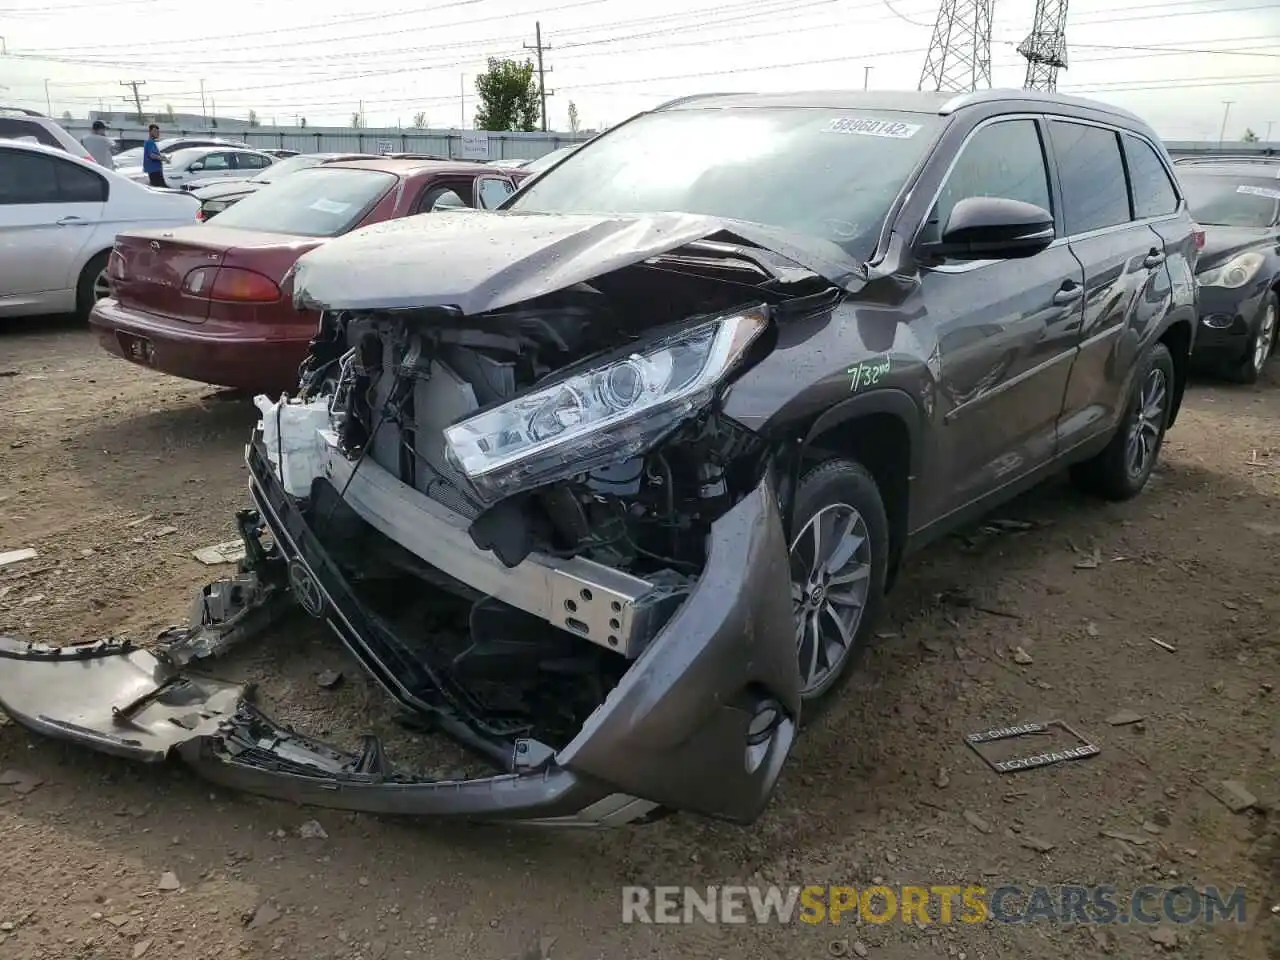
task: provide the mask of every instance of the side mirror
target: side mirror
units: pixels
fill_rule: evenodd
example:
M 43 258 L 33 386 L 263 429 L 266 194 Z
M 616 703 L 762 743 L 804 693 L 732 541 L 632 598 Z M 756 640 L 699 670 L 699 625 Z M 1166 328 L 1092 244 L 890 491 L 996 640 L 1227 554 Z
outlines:
M 1042 207 L 1013 199 L 994 197 L 969 197 L 956 203 L 947 221 L 940 240 L 922 245 L 921 252 L 933 257 L 984 259 L 1008 259 L 1029 257 L 1047 248 L 1055 239 L 1054 217 Z

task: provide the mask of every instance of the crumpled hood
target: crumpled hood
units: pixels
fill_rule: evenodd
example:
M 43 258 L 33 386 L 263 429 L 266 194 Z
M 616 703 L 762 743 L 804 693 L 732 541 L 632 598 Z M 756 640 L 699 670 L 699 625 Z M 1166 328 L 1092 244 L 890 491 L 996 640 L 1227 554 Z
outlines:
M 526 213 L 518 211 L 441 212 L 384 222 L 335 239 L 299 259 L 294 280 L 294 304 L 307 309 L 391 309 L 444 306 L 457 308 L 465 315 L 476 315 L 546 295 L 714 235 L 726 233 L 747 244 L 767 249 L 843 287 L 861 281 L 861 269 L 836 244 L 759 225 L 698 215 L 671 213 L 628 216 Z

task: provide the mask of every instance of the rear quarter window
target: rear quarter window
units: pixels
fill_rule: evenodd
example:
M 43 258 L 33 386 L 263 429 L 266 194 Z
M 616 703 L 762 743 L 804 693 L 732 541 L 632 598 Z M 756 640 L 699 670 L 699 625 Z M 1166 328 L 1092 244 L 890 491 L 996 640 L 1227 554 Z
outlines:
M 1150 144 L 1130 134 L 1123 134 L 1122 139 L 1132 192 L 1135 218 L 1140 219 L 1170 215 L 1177 210 L 1179 200 L 1177 192 L 1164 165 Z
M 244 198 L 218 216 L 217 225 L 265 232 L 315 237 L 336 236 L 354 227 L 399 180 L 394 174 L 381 171 L 325 166 L 299 172 L 268 185 Z
M 1064 222 L 1069 236 L 1126 223 L 1131 219 L 1127 181 L 1117 133 L 1110 129 L 1060 120 L 1050 120 L 1049 127 L 1062 185 Z
M 20 137 L 34 137 L 40 144 L 62 150 L 63 146 L 47 129 L 40 124 L 21 119 L 0 117 L 0 138 L 13 139 Z

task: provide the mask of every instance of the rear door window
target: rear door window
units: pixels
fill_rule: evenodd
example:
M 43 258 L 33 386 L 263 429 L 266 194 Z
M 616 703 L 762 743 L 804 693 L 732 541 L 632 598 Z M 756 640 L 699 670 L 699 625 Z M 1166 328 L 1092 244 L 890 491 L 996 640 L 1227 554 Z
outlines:
M 43 154 L 17 149 L 5 149 L 0 145 L 0 205 L 57 203 L 59 196 L 58 182 L 52 158 Z
M 1052 211 L 1049 183 L 1042 145 L 1036 122 L 1030 119 L 1016 119 L 993 123 L 976 131 L 965 144 L 946 181 L 923 230 L 922 239 L 926 242 L 938 241 L 956 204 L 961 200 L 976 197 L 995 197 L 1019 200 Z
M 1167 171 L 1156 152 L 1150 144 L 1130 134 L 1123 134 L 1122 139 L 1132 192 L 1135 219 L 1142 219 L 1169 215 L 1177 211 L 1178 195 Z
M 316 237 L 336 236 L 355 226 L 398 181 L 396 175 L 380 171 L 324 166 L 300 171 L 246 197 L 218 215 L 219 228 L 232 227 L 263 232 Z
M 1116 132 L 1106 128 L 1054 119 L 1048 122 L 1062 186 L 1062 211 L 1068 235 L 1076 235 L 1125 223 L 1132 219 L 1124 165 Z
M 57 182 L 58 198 L 60 202 L 71 203 L 97 203 L 104 202 L 108 195 L 107 181 L 103 177 L 74 163 L 52 159 Z

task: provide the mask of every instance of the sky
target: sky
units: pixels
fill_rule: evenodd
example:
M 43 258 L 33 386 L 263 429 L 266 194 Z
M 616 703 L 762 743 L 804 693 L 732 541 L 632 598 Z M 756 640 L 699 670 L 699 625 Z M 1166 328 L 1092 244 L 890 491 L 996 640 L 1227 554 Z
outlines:
M 471 127 L 476 104 L 475 79 L 489 57 L 531 58 L 538 23 L 546 50 L 549 127 L 567 131 L 569 104 L 575 104 L 582 128 L 608 126 L 670 98 L 699 92 L 917 88 L 939 0 L 647 0 L 421 0 L 364 0 L 358 6 L 329 0 L 229 0 L 193 6 L 189 0 L 0 0 L 0 104 L 83 117 L 89 109 L 127 110 L 125 81 L 141 81 L 147 111 L 201 112 L 244 117 L 253 109 L 262 123 L 350 126 L 352 114 L 362 108 L 366 126 L 409 126 L 420 111 L 429 127 Z M 1167 140 L 1218 140 L 1238 139 L 1246 129 L 1280 142 L 1280 2 L 1274 0 L 1136 0 L 1126 7 L 1109 0 L 1070 0 L 1067 29 L 1069 68 L 1060 74 L 1059 89 L 1111 102 L 1140 113 Z M 1014 49 L 1031 29 L 1036 0 L 995 0 L 992 34 L 993 85 L 1022 87 L 1026 64 Z

